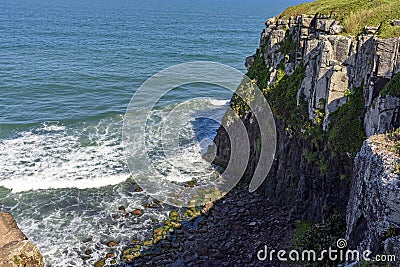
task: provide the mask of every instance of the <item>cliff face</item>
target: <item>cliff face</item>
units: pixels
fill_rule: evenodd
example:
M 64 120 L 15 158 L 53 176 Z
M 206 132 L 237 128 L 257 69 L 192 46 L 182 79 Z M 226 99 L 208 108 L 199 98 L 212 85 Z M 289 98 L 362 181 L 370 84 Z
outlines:
M 383 133 L 390 129 L 399 126 L 399 117 L 398 113 L 399 99 L 391 97 L 379 96 L 381 90 L 396 73 L 400 72 L 400 38 L 382 39 L 377 38 L 372 34 L 376 31 L 371 27 L 365 28 L 365 35 L 357 37 L 337 35 L 343 29 L 337 21 L 323 17 L 303 15 L 289 20 L 278 20 L 273 18 L 266 21 L 266 28 L 262 34 L 260 43 L 266 64 L 271 68 L 271 83 L 276 79 L 277 68 L 283 59 L 285 63 L 285 69 L 290 74 L 297 65 L 302 64 L 306 67 L 305 77 L 298 92 L 298 102 L 302 96 L 308 103 L 309 118 L 314 120 L 316 111 L 324 108 L 324 127 L 326 128 L 329 122 L 329 115 L 347 102 L 349 90 L 358 87 L 363 88 L 365 110 L 367 114 L 364 123 L 368 137 L 376 133 Z M 295 52 L 288 55 L 281 51 L 282 42 L 288 33 L 296 46 Z M 323 107 L 321 100 L 327 103 Z
M 291 219 L 318 222 L 323 221 L 336 213 L 344 217 L 348 208 L 348 236 L 355 246 L 371 247 L 382 252 L 381 239 L 390 224 L 399 225 L 397 214 L 388 215 L 387 210 L 400 210 L 393 187 L 386 183 L 385 171 L 387 167 L 382 155 L 373 151 L 371 138 L 360 149 L 364 138 L 392 130 L 400 126 L 400 98 L 381 94 L 386 85 L 400 70 L 400 38 L 380 39 L 375 36 L 376 27 L 366 27 L 362 36 L 354 37 L 341 35 L 342 27 L 339 22 L 328 17 L 303 15 L 285 20 L 273 18 L 266 21 L 266 29 L 261 33 L 260 47 L 255 55 L 245 59 L 249 77 L 254 79 L 265 94 L 275 115 L 278 139 L 277 150 L 273 166 L 263 185 L 263 189 L 268 200 L 281 206 L 289 207 Z M 257 150 L 259 135 L 259 129 L 251 112 L 244 112 L 241 116 L 247 129 L 252 147 L 251 154 L 245 177 L 250 177 L 259 162 Z M 216 163 L 223 165 L 229 161 L 230 145 L 225 131 L 221 127 L 215 139 L 217 147 Z M 385 248 L 396 247 L 393 238 L 385 240 Z M 231 102 L 232 108 L 238 110 L 239 103 L 234 97 Z M 362 238 L 356 238 L 361 232 L 366 234 Z M 366 208 L 361 210 L 359 206 L 363 204 Z M 374 174 L 369 166 L 374 166 Z M 367 234 L 378 230 L 377 234 Z M 371 198 L 377 201 L 372 203 Z
M 39 250 L 34 244 L 27 240 L 26 236 L 21 232 L 11 214 L 4 212 L 0 212 L 0 266 L 18 266 L 37 267 L 44 266 L 43 258 Z
M 347 238 L 351 247 L 356 247 L 361 251 L 370 250 L 375 253 L 384 252 L 395 254 L 397 259 L 400 259 L 400 180 L 400 172 L 398 162 L 400 158 L 395 149 L 396 143 L 389 139 L 391 134 L 383 135 L 373 136 L 366 140 L 363 145 L 355 160 L 354 176 L 347 213 Z

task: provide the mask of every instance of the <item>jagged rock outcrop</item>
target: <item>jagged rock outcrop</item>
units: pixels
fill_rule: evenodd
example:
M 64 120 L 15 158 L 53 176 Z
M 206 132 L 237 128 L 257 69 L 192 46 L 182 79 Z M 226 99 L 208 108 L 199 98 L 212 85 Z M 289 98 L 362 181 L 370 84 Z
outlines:
M 306 75 L 298 94 L 298 102 L 303 96 L 308 103 L 309 118 L 314 120 L 316 110 L 324 109 L 325 119 L 324 124 L 325 130 L 329 122 L 329 114 L 335 111 L 348 100 L 348 95 L 354 87 L 363 87 L 364 91 L 365 105 L 365 110 L 375 109 L 383 102 L 388 103 L 384 96 L 377 99 L 381 90 L 385 85 L 395 74 L 400 72 L 400 38 L 381 39 L 374 36 L 371 27 L 366 27 L 366 35 L 357 37 L 338 35 L 343 29 L 339 22 L 327 17 L 303 15 L 285 20 L 273 18 L 266 21 L 266 29 L 261 33 L 260 48 L 263 53 L 265 62 L 272 72 L 270 83 L 275 82 L 278 66 L 284 59 L 286 72 L 291 73 L 294 67 L 303 64 L 306 68 Z M 393 114 L 393 103 L 398 112 L 399 106 L 398 99 L 390 102 L 390 107 L 378 110 L 371 110 L 372 113 L 380 112 L 379 116 L 369 116 L 365 121 L 365 127 L 369 136 L 375 133 L 380 133 L 400 126 L 397 112 L 394 119 L 392 114 L 385 114 L 387 110 Z M 295 46 L 295 50 L 288 53 L 282 49 L 282 41 L 289 34 Z
M 354 175 L 347 214 L 347 238 L 351 247 L 360 251 L 370 250 L 375 254 L 384 252 L 390 254 L 394 254 L 399 261 L 400 259 L 400 176 L 399 163 L 400 157 L 394 151 L 394 143 L 388 139 L 386 135 L 374 135 L 365 141 L 355 160 L 354 169 Z
M 26 236 L 21 232 L 16 223 L 13 217 L 10 213 L 0 212 L 0 266 L 9 267 L 17 266 L 36 267 L 44 266 L 43 258 L 38 248 L 34 244 L 27 240 Z

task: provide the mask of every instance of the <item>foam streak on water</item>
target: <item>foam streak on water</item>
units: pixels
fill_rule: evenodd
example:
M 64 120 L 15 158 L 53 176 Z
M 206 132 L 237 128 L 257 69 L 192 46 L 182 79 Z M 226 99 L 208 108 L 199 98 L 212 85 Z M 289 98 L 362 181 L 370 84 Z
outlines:
M 0 174 L 0 186 L 8 188 L 15 192 L 19 192 L 31 190 L 65 188 L 84 188 L 99 187 L 122 182 L 129 177 L 121 155 L 118 132 L 111 133 L 110 129 L 118 127 L 121 122 L 121 118 L 115 118 L 116 121 L 101 120 L 97 125 L 88 125 L 83 123 L 75 128 L 68 128 L 59 124 L 44 124 L 39 128 L 19 133 L 16 138 L 4 140 L 0 143 L 0 160 L 3 164 Z M 29 182 L 26 181 L 29 176 Z

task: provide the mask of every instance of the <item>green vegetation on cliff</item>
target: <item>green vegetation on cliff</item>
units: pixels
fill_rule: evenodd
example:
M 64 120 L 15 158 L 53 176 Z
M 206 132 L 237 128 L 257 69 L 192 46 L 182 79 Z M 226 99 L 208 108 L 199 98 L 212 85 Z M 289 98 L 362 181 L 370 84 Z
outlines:
M 336 111 L 330 114 L 330 126 L 328 132 L 328 146 L 334 151 L 341 153 L 350 153 L 351 157 L 355 157 L 357 152 L 359 151 L 366 137 L 363 124 L 364 118 L 364 101 L 362 88 L 354 88 L 354 93 L 350 95 L 348 101 Z
M 393 77 L 384 87 L 380 92 L 382 96 L 389 95 L 389 96 L 400 97 L 400 72 L 393 76 Z
M 324 111 L 326 103 L 326 99 L 321 99 L 321 109 L 315 111 L 315 120 L 311 121 L 308 113 L 307 102 L 301 99 L 297 104 L 297 94 L 300 87 L 305 76 L 305 69 L 303 65 L 299 65 L 290 76 L 286 73 L 283 60 L 277 67 L 275 78 L 273 84 L 267 85 L 271 75 L 268 68 L 263 61 L 262 48 L 257 54 L 254 63 L 250 68 L 247 75 L 255 81 L 266 97 L 276 118 L 284 122 L 286 126 L 285 130 L 289 135 L 298 137 L 306 140 L 310 144 L 310 148 L 304 151 L 303 155 L 309 163 L 316 163 L 320 172 L 327 173 L 330 167 L 328 163 L 332 157 L 340 158 L 349 156 L 354 157 L 361 147 L 362 143 L 365 139 L 365 133 L 363 125 L 364 113 L 364 109 L 362 88 L 354 88 L 346 93 L 348 99 L 347 103 L 340 107 L 334 112 L 329 115 L 330 124 L 326 132 L 322 130 L 322 126 L 325 115 Z M 237 111 L 240 116 L 247 112 L 249 108 L 237 95 L 233 103 L 233 109 Z M 286 54 L 293 53 L 291 36 L 287 34 L 281 45 Z
M 265 67 L 264 60 L 262 54 L 258 53 L 255 58 L 253 63 L 247 74 L 247 76 L 251 79 L 253 79 L 257 80 L 257 84 L 261 90 L 262 87 L 263 88 L 267 87 L 270 77 L 270 71 Z
M 282 66 L 279 67 L 276 81 L 271 86 L 262 89 L 270 105 L 275 117 L 283 120 L 292 128 L 299 130 L 307 124 L 308 120 L 307 109 L 303 105 L 297 106 L 297 93 L 305 76 L 304 66 L 297 67 L 293 74 L 289 76 L 285 72 Z
M 326 183 L 330 187 L 323 192 L 327 194 L 349 186 L 353 165 L 353 158 L 360 149 L 365 138 L 365 131 L 363 126 L 364 114 L 364 101 L 362 88 L 355 88 L 347 89 L 343 97 L 347 98 L 347 102 L 326 118 L 326 112 L 327 100 L 323 98 L 319 99 L 318 110 L 310 110 L 314 112 L 313 120 L 310 119 L 307 99 L 303 99 L 298 93 L 305 75 L 305 67 L 299 63 L 294 70 L 289 70 L 291 65 L 285 63 L 295 56 L 296 48 L 291 36 L 287 32 L 285 37 L 279 45 L 280 52 L 284 54 L 284 58 L 271 74 L 269 66 L 264 61 L 264 48 L 258 50 L 254 63 L 250 68 L 247 75 L 257 84 L 264 94 L 278 123 L 278 139 L 284 140 L 284 146 L 293 145 L 296 151 L 301 151 L 302 155 L 291 155 L 292 150 L 281 150 L 283 160 L 289 160 L 296 159 L 294 164 L 284 165 L 285 179 L 289 179 L 287 173 L 294 177 L 304 176 L 308 175 L 306 182 L 316 187 L 311 189 L 309 195 L 319 191 Z M 296 227 L 293 245 L 296 249 L 313 249 L 317 251 L 334 246 L 336 241 L 344 236 L 346 227 L 343 211 L 338 203 L 327 198 L 324 202 L 320 201 L 315 207 L 322 210 L 324 220 L 319 223 L 307 222 L 299 222 Z M 240 115 L 249 114 L 248 106 L 236 96 L 232 102 L 232 107 Z M 312 262 L 309 266 L 330 266 L 328 262 Z M 330 122 L 325 132 L 323 127 L 327 118 Z M 258 139 L 255 148 L 259 149 Z M 269 84 L 271 77 L 273 82 Z M 316 2 L 326 2 L 321 0 Z
M 400 36 L 400 27 L 395 27 L 391 24 L 393 19 L 400 19 L 400 1 L 396 0 L 339 0 L 335 1 L 329 0 L 315 0 L 317 1 L 301 4 L 287 9 L 279 16 L 280 18 L 300 15 L 303 14 L 319 14 L 329 16 L 341 21 L 345 34 L 356 35 L 362 32 L 364 26 L 380 26 L 378 33 L 379 36 L 385 38 Z
M 329 248 L 330 247 L 333 249 L 337 249 L 336 241 L 345 236 L 346 222 L 342 216 L 335 214 L 328 219 L 321 223 L 313 224 L 307 222 L 301 221 L 296 222 L 296 230 L 294 234 L 294 245 L 297 250 L 313 250 L 317 252 L 317 255 L 319 255 L 321 251 Z M 327 258 L 321 261 L 303 262 L 304 266 L 337 266 L 338 263 L 341 263 L 338 260 L 333 262 Z

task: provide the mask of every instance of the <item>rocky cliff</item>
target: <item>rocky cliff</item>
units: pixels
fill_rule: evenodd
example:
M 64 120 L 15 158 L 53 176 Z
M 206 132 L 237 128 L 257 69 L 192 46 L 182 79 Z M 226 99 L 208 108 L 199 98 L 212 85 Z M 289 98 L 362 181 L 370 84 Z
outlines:
M 339 34 L 343 28 L 338 21 L 326 17 L 302 15 L 298 17 L 293 17 L 287 20 L 273 18 L 266 21 L 266 28 L 261 35 L 261 53 L 264 57 L 265 62 L 271 71 L 270 83 L 275 80 L 278 70 L 278 66 L 283 60 L 285 69 L 288 74 L 292 73 L 294 68 L 302 63 L 305 67 L 305 77 L 298 92 L 298 103 L 303 96 L 308 104 L 308 113 L 311 120 L 315 119 L 317 111 L 322 109 L 324 113 L 324 123 L 325 129 L 329 122 L 329 114 L 335 111 L 347 101 L 349 93 L 357 87 L 363 87 L 364 105 L 367 114 L 364 124 L 368 136 L 377 133 L 382 133 L 399 125 L 398 108 L 398 98 L 378 95 L 379 93 L 394 75 L 400 72 L 400 38 L 381 39 L 374 36 L 376 29 L 372 27 L 366 27 L 363 35 L 359 37 L 345 36 Z M 296 47 L 291 51 L 282 50 L 285 38 L 290 39 Z
M 400 159 L 398 147 L 398 133 L 394 132 L 389 134 L 375 135 L 366 140 L 363 145 L 355 160 L 355 164 L 353 181 L 347 213 L 347 238 L 351 246 L 361 251 L 370 250 L 375 254 L 383 252 L 396 255 L 396 259 L 400 259 L 400 164 L 399 166 Z
M 396 189 L 392 184 L 396 179 L 385 176 L 386 162 L 380 158 L 387 154 L 374 152 L 371 138 L 362 145 L 367 137 L 390 131 L 400 126 L 399 110 L 400 100 L 396 84 L 390 86 L 396 90 L 388 90 L 389 82 L 400 75 L 400 38 L 380 39 L 375 34 L 379 27 L 365 27 L 363 34 L 357 37 L 343 35 L 343 28 L 338 21 L 328 16 L 314 15 L 303 15 L 287 18 L 276 17 L 266 21 L 266 27 L 261 34 L 260 45 L 255 55 L 245 59 L 249 77 L 257 82 L 270 104 L 276 120 L 278 144 L 274 164 L 262 188 L 270 202 L 280 206 L 289 207 L 289 218 L 313 222 L 324 222 L 335 216 L 345 218 L 347 209 L 348 236 L 355 246 L 374 247 L 382 243 L 380 239 L 391 225 L 397 229 L 397 214 L 389 211 L 397 210 Z M 251 145 L 251 155 L 245 176 L 250 177 L 259 162 L 258 150 L 260 135 L 258 125 L 247 106 L 234 95 L 230 105 L 241 117 L 248 131 Z M 217 147 L 216 163 L 224 165 L 229 161 L 230 147 L 226 131 L 221 127 L 215 139 Z M 374 251 L 398 247 L 395 243 L 396 237 L 390 237 Z M 367 232 L 378 230 L 378 237 Z M 369 168 L 373 164 L 376 168 L 373 173 Z M 375 196 L 376 203 L 372 203 L 370 196 Z M 362 233 L 366 236 L 359 238 L 354 238 Z M 367 210 L 361 210 L 360 205 L 365 206 Z
M 21 232 L 16 223 L 14 219 L 10 213 L 0 212 L 0 266 L 9 267 L 17 266 L 36 267 L 44 266 L 43 258 L 39 250 L 34 244 L 27 240 L 26 236 Z

